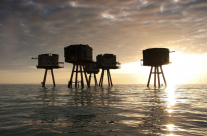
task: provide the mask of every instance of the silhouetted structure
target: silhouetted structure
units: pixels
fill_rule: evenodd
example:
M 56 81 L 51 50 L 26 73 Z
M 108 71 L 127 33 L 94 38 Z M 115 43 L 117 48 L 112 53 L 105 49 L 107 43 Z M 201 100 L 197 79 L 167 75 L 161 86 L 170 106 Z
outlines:
M 162 65 L 166 65 L 172 63 L 170 62 L 169 61 L 169 54 L 170 52 L 168 48 L 148 48 L 150 49 L 143 50 L 143 65 L 146 66 L 151 66 L 151 68 L 148 81 L 147 86 L 148 87 L 149 87 L 150 79 L 151 78 L 151 74 L 154 74 L 154 87 L 156 87 L 156 75 L 157 73 L 158 83 L 158 87 L 160 87 L 160 81 L 159 74 L 162 74 L 165 85 L 166 87 L 167 85 L 162 68 Z M 153 68 L 154 66 L 154 72 L 152 72 Z M 159 71 L 159 67 L 161 71 L 160 73 Z
M 50 70 L 51 70 L 51 71 L 53 82 L 54 87 L 56 86 L 55 83 L 54 75 L 53 73 L 53 69 L 63 68 L 64 66 L 64 62 L 59 62 L 59 56 L 58 54 L 54 54 L 48 53 L 50 54 L 42 54 L 38 55 L 38 58 L 31 58 L 34 59 L 38 59 L 38 65 L 36 67 L 39 69 L 45 69 L 45 73 L 44 78 L 42 83 L 42 87 L 45 87 L 45 84 L 47 75 L 47 71 Z
M 120 68 L 120 63 L 118 62 L 116 62 L 116 55 L 110 54 L 103 54 L 105 55 L 100 54 L 98 56 L 97 54 L 96 61 L 97 59 L 98 68 L 101 68 L 102 69 L 101 78 L 100 76 L 99 86 L 101 86 L 102 88 L 104 74 L 104 70 L 108 71 L 107 72 L 108 82 L 108 86 L 113 86 L 111 77 L 110 72 L 109 70 L 112 69 L 116 69 Z
M 88 62 L 90 63 L 86 63 L 85 68 L 85 72 L 86 70 L 87 74 L 91 74 L 89 76 L 89 84 L 90 86 L 91 78 L 91 77 L 93 73 L 95 84 L 96 87 L 98 85 L 96 77 L 96 73 L 97 75 L 99 73 L 99 69 L 97 63 L 98 62 Z
M 87 45 L 77 44 L 75 45 L 71 45 L 64 48 L 64 50 L 65 62 L 69 63 L 73 63 L 73 67 L 70 80 L 68 83 L 68 88 L 72 88 L 72 83 L 75 83 L 75 87 L 77 88 L 78 78 L 78 73 L 80 73 L 81 77 L 81 85 L 82 89 L 84 87 L 83 74 L 84 72 L 85 76 L 85 79 L 88 87 L 90 86 L 88 81 L 85 69 L 85 64 L 91 62 L 92 62 L 92 48 Z M 72 81 L 74 72 L 76 73 L 75 78 L 75 82 Z

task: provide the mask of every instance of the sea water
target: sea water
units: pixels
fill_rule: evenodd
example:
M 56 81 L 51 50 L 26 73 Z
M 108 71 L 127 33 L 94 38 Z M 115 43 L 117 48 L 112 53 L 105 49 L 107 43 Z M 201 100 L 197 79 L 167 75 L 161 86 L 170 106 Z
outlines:
M 191 135 L 196 136 L 203 136 L 207 134 L 207 85 L 179 85 L 169 86 L 165 88 L 158 89 L 152 88 L 147 88 L 146 85 L 114 85 L 114 87 L 93 87 L 83 89 L 67 88 L 67 85 L 58 85 L 54 88 L 50 85 L 46 85 L 46 88 L 41 87 L 41 85 L 8 85 L 0 85 L 0 136 L 50 136 L 57 135 L 64 136 L 68 135 L 81 136 L 105 135 L 110 136 L 156 136 L 160 136 L 187 136 Z

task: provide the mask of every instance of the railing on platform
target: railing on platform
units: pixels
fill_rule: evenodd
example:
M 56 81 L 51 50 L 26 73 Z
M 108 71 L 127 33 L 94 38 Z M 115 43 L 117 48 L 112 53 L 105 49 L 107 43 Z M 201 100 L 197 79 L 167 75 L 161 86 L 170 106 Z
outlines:
M 119 68 L 121 68 L 121 63 L 117 62 L 116 61 L 116 66 Z

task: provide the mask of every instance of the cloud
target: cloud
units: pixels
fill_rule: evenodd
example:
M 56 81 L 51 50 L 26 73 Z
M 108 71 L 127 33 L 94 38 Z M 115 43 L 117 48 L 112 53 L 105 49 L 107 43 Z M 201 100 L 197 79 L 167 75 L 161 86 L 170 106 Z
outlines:
M 2 0 L 0 3 L 0 45 L 0 61 L 4 63 L 0 65 L 0 69 L 25 69 L 25 65 L 30 66 L 34 65 L 34 61 L 29 59 L 43 53 L 58 53 L 62 62 L 64 59 L 64 47 L 73 44 L 81 43 L 82 44 L 89 44 L 93 49 L 94 59 L 97 54 L 109 53 L 113 53 L 117 55 L 117 60 L 123 63 L 138 61 L 142 58 L 142 50 L 153 47 L 167 47 L 179 51 L 183 51 L 189 53 L 206 53 L 206 36 L 207 32 L 206 25 L 206 11 L 207 1 L 203 0 L 187 0 L 183 1 L 179 0 L 127 0 L 116 0 L 110 1 L 100 0 L 96 1 L 88 0 L 76 0 L 72 1 L 64 0 L 26 0 L 10 1 Z

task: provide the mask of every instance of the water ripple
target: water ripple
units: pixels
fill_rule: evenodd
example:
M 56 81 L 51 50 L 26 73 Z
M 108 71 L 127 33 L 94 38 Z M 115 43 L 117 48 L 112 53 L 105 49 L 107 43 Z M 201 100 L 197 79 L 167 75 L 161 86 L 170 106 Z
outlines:
M 68 135 L 68 133 L 71 135 L 118 135 L 122 136 L 129 135 L 167 135 L 180 135 L 205 135 L 207 120 L 206 95 L 207 85 L 178 85 L 160 89 L 148 88 L 144 85 L 115 85 L 115 87 L 110 88 L 106 86 L 102 88 L 98 87 L 93 87 L 86 89 L 68 89 L 66 85 L 59 85 L 55 88 L 51 87 L 43 88 L 38 85 L 0 85 L 0 132 L 1 136 L 14 135 Z

